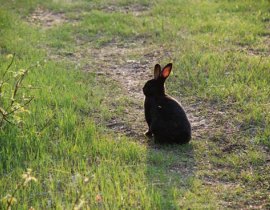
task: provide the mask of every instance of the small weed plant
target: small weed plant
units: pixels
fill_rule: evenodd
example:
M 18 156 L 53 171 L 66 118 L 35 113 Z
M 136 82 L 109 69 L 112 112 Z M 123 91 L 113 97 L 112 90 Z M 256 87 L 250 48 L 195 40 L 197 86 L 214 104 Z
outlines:
M 28 96 L 24 90 L 31 88 L 31 84 L 27 87 L 23 86 L 23 82 L 29 71 L 28 69 L 19 69 L 16 71 L 12 71 L 11 68 L 14 61 L 15 56 L 11 54 L 7 55 L 7 59 L 12 59 L 3 74 L 0 81 L 0 127 L 2 130 L 6 123 L 20 126 L 23 122 L 22 115 L 26 113 L 30 113 L 30 111 L 26 108 L 28 104 L 32 101 L 34 97 Z
M 31 183 L 29 182 L 37 182 L 37 178 L 35 178 L 32 174 L 32 169 L 27 169 L 27 171 L 26 172 L 22 174 L 22 181 L 18 183 L 16 187 L 11 194 L 7 194 L 6 196 L 1 199 L 1 201 L 5 208 L 3 209 L 10 210 L 11 210 L 13 205 L 14 205 L 18 202 L 15 196 L 18 191 L 23 190 Z M 33 209 L 31 206 L 29 209 Z

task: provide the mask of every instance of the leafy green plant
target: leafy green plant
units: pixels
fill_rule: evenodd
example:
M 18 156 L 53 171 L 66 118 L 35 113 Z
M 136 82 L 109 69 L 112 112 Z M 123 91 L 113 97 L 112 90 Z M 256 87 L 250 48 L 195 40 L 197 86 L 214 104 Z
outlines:
M 22 123 L 22 120 L 20 116 L 23 113 L 29 113 L 29 110 L 26 109 L 26 106 L 32 101 L 34 97 L 25 95 L 25 92 L 20 92 L 24 87 L 22 86 L 23 82 L 29 71 L 29 69 L 20 69 L 17 71 L 10 71 L 11 67 L 14 61 L 15 56 L 10 54 L 7 57 L 8 59 L 11 58 L 11 61 L 4 72 L 1 79 L 0 84 L 0 128 L 3 127 L 7 123 L 18 125 Z M 28 88 L 32 88 L 29 85 Z

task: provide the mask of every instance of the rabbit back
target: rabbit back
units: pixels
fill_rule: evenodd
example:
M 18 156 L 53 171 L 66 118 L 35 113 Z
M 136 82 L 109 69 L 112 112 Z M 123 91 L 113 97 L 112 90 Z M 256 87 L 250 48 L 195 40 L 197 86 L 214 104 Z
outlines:
M 176 100 L 171 97 L 166 95 L 167 96 L 150 97 L 146 97 L 145 104 L 145 115 L 148 120 L 149 127 L 154 136 L 155 142 L 161 144 L 165 143 L 167 144 L 174 143 L 181 144 L 188 143 L 191 138 L 191 126 L 184 110 L 181 106 Z

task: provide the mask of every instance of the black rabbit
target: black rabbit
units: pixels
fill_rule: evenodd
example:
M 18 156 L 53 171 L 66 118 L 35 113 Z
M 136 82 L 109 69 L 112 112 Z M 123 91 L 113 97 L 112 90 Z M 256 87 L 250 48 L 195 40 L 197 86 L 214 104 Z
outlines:
M 191 139 L 191 126 L 189 121 L 184 110 L 178 102 L 170 96 L 166 95 L 164 83 L 167 78 L 170 74 L 172 68 L 172 64 L 168 63 L 161 71 L 161 66 L 158 64 L 155 65 L 154 72 L 154 79 L 148 80 L 143 88 L 143 92 L 145 96 L 145 100 L 144 105 L 146 122 L 147 122 L 149 128 L 145 135 L 149 137 L 154 136 L 155 143 L 164 144 L 183 144 L 188 143 Z

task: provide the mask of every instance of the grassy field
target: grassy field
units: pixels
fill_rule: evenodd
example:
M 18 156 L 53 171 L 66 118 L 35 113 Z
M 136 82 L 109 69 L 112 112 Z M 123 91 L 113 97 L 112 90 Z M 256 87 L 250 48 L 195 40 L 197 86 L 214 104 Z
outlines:
M 11 204 L 12 209 L 104 209 L 270 209 L 270 88 L 270 1 L 234 0 L 162 0 L 148 1 L 142 0 L 86 1 L 59 0 L 45 1 L 31 0 L 9 1 L 0 0 L 0 82 L 15 53 L 14 61 L 6 75 L 10 79 L 4 86 L 4 94 L 0 99 L 0 107 L 7 108 L 17 76 L 24 69 L 29 69 L 17 96 L 34 96 L 33 101 L 24 108 L 28 110 L 16 114 L 17 125 L 6 123 L 0 127 L 0 209 L 8 209 L 9 195 L 17 199 Z M 141 135 L 146 129 L 143 115 L 141 87 L 151 73 L 155 62 L 166 63 L 173 62 L 173 74 L 167 81 L 168 92 L 182 102 L 191 120 L 193 128 L 193 139 L 189 145 L 158 147 L 149 142 Z M 33 177 L 37 179 L 24 186 L 23 182 Z M 30 174 L 22 176 L 29 168 L 33 169 Z M 135 72 L 136 68 L 143 68 L 143 72 Z

